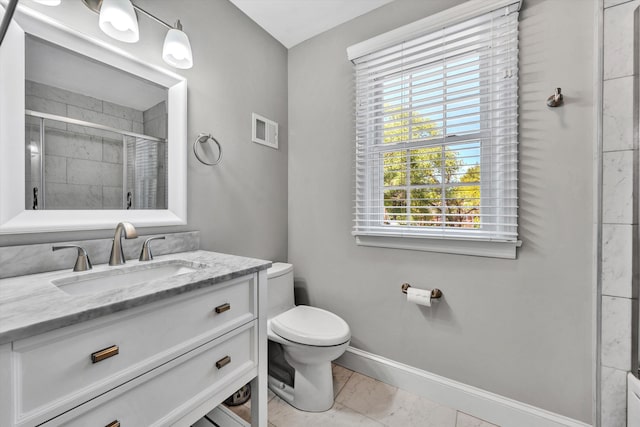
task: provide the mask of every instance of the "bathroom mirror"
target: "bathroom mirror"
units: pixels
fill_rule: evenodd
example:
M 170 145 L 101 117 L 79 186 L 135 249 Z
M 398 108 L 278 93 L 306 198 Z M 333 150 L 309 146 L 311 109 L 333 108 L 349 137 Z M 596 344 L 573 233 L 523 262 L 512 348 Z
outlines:
M 141 62 L 115 47 L 77 32 L 31 9 L 19 6 L 14 17 L 16 25 L 11 26 L 0 51 L 0 137 L 0 233 L 15 233 L 112 228 L 117 222 L 125 220 L 140 226 L 178 225 L 186 222 L 186 80 L 173 72 Z
M 27 34 L 25 47 L 25 210 L 167 209 L 167 89 L 110 66 Z

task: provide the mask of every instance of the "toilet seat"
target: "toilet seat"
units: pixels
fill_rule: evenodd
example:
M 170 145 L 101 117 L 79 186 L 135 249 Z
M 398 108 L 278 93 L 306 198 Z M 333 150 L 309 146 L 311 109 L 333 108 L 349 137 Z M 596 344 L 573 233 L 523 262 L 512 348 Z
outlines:
M 350 330 L 348 324 L 341 318 L 333 313 L 319 308 L 307 306 L 297 306 L 278 315 L 271 319 L 271 327 L 274 333 L 287 340 L 296 343 L 314 346 L 334 346 L 342 344 L 350 340 Z

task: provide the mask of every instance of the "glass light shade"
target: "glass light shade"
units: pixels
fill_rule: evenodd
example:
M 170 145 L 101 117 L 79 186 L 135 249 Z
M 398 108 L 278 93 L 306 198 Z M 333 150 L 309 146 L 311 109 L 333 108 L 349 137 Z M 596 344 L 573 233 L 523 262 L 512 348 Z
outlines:
M 61 2 L 61 0 L 34 0 L 35 2 L 48 6 L 58 6 Z
M 167 33 L 164 43 L 162 56 L 164 61 L 171 66 L 182 69 L 190 69 L 193 65 L 193 58 L 190 43 L 187 35 L 183 31 L 176 29 L 170 29 Z
M 117 40 L 129 43 L 136 43 L 139 39 L 139 31 L 137 18 L 133 6 L 129 0 L 103 0 L 100 10 L 99 23 L 100 28 L 104 33 Z

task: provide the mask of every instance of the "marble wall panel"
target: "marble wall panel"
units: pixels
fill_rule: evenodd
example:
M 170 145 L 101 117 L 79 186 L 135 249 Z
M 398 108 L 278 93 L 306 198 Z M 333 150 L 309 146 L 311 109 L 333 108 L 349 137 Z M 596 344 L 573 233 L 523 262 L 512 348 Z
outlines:
M 103 209 L 123 209 L 123 201 L 122 192 L 123 190 L 121 186 L 114 187 L 106 186 L 102 186 L 103 196 Z
M 636 223 L 635 207 L 634 200 L 634 156 L 637 156 L 637 150 L 623 150 L 625 151 L 607 152 L 603 153 L 603 223 L 632 224 Z
M 112 187 L 117 186 L 122 187 L 123 183 L 123 179 L 122 164 L 110 163 L 102 162 L 100 165 L 100 174 L 102 185 Z
M 602 357 L 601 362 L 604 366 L 627 371 L 631 370 L 632 365 L 631 358 L 633 352 L 631 347 L 634 340 L 632 338 L 632 309 L 633 299 L 603 296 L 602 301 Z
M 122 118 L 101 113 L 71 105 L 67 105 L 67 115 L 68 117 L 93 123 L 98 124 L 121 130 L 132 131 L 132 121 Z
M 143 112 L 143 123 L 156 118 L 167 115 L 167 111 L 166 102 L 163 101 L 148 109 Z
M 598 427 L 623 427 L 627 425 L 626 389 L 627 371 L 637 375 L 638 359 L 638 134 L 638 92 L 637 81 L 639 12 L 640 0 L 604 0 L 603 38 L 604 42 L 602 141 L 603 148 L 602 159 L 602 222 L 600 315 L 600 393 Z
M 52 183 L 67 183 L 66 168 L 66 158 L 64 157 L 48 155 L 45 155 L 45 181 L 47 184 Z
M 144 118 L 144 134 L 157 137 L 158 138 L 167 138 L 167 124 L 168 120 L 167 113 L 166 104 L 164 101 L 143 112 Z
M 625 3 L 631 2 L 634 0 L 604 0 L 604 7 L 606 8 L 616 6 Z
M 103 112 L 102 101 L 98 99 L 69 91 L 59 88 L 36 82 L 26 81 L 26 95 L 30 95 L 78 107 L 99 112 Z
M 77 185 L 71 184 L 65 184 L 51 183 L 45 186 L 46 202 L 47 209 L 58 210 L 67 210 L 102 209 L 102 185 L 89 185 L 81 184 Z
M 65 131 L 60 131 L 56 130 L 50 131 L 48 130 L 46 134 L 46 153 L 53 155 L 71 158 L 99 161 L 103 161 L 103 144 L 101 138 L 80 135 Z
M 602 114 L 602 170 L 603 174 L 602 191 L 601 291 L 599 296 L 600 312 L 600 383 L 598 427 L 623 427 L 627 425 L 627 379 L 627 371 L 637 375 L 638 358 L 638 139 L 637 50 L 640 0 L 604 0 L 604 62 Z
M 136 121 L 132 122 L 133 130 L 131 130 L 135 133 L 142 134 L 146 133 L 144 131 L 144 125 L 143 123 L 135 122 Z
M 637 136 L 638 128 L 637 123 L 634 119 L 634 105 L 636 97 L 635 95 L 634 84 L 635 77 L 629 76 L 605 81 L 603 89 L 603 151 L 629 150 L 637 148 Z
M 0 278 L 4 278 L 72 268 L 76 254 L 72 251 L 60 251 L 53 253 L 51 247 L 60 244 L 74 244 L 82 246 L 88 251 L 90 258 L 94 265 L 101 264 L 108 262 L 110 252 L 112 244 L 112 239 L 101 239 L 28 245 L 0 247 Z M 164 234 L 166 240 L 158 240 L 153 242 L 153 255 L 159 255 L 197 250 L 200 248 L 200 234 L 196 230 L 191 232 L 173 233 Z M 157 234 L 151 235 L 141 235 L 135 239 L 123 239 L 122 243 L 126 259 L 137 259 L 143 242 L 147 237 L 160 236 Z M 35 258 L 39 262 L 32 262 Z
M 103 113 L 109 115 L 124 119 L 128 121 L 133 121 L 141 123 L 143 122 L 143 115 L 142 111 L 136 110 L 132 108 L 112 103 L 107 101 L 103 101 Z
M 75 184 L 102 185 L 103 179 L 101 169 L 103 163 L 94 161 L 77 159 L 68 159 L 67 166 L 67 179 L 69 184 Z
M 601 421 L 600 425 L 603 427 L 626 427 L 626 394 L 627 388 L 626 371 L 607 367 L 602 367 L 601 390 L 602 388 Z
M 123 141 L 116 141 L 108 139 L 104 139 L 102 145 L 102 159 L 104 162 L 122 164 L 123 162 Z
M 67 105 L 64 103 L 44 98 L 39 97 L 32 95 L 25 95 L 25 109 L 32 110 L 40 112 L 46 112 L 50 114 L 53 114 L 62 116 L 66 116 Z
M 637 290 L 633 286 L 634 279 L 637 280 L 633 267 L 634 239 L 638 232 L 637 226 L 629 224 L 603 224 L 602 251 L 602 294 L 604 295 L 631 298 L 637 297 Z
M 635 55 L 634 46 L 634 36 L 635 14 L 636 10 L 640 4 L 640 0 L 636 0 L 605 9 L 604 14 L 604 79 L 606 80 L 621 77 L 634 75 L 634 59 Z

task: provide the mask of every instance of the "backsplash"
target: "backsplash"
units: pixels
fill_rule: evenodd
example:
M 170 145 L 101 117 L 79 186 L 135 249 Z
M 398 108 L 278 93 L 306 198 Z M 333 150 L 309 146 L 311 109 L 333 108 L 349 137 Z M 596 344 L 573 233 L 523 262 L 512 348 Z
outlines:
M 108 262 L 112 244 L 112 239 L 95 239 L 89 240 L 0 247 L 0 279 L 17 276 L 73 268 L 77 254 L 76 250 L 64 250 L 53 252 L 51 248 L 55 245 L 66 244 L 72 244 L 81 246 L 86 249 L 93 265 L 102 264 Z M 200 235 L 199 231 L 174 233 L 146 235 L 133 239 L 122 239 L 122 244 L 126 260 L 138 259 L 144 240 L 150 237 L 159 236 L 166 236 L 165 240 L 156 240 L 151 243 L 152 254 L 157 255 L 198 250 L 200 246 Z

